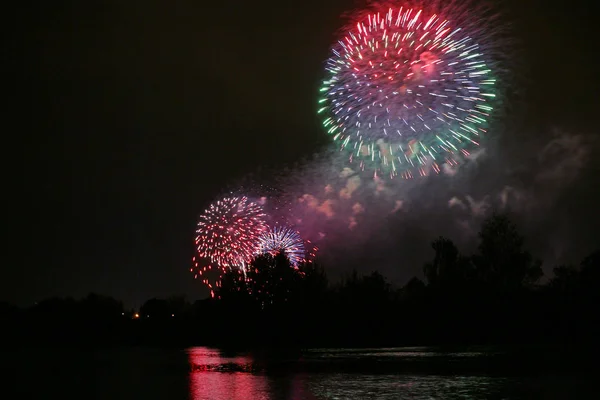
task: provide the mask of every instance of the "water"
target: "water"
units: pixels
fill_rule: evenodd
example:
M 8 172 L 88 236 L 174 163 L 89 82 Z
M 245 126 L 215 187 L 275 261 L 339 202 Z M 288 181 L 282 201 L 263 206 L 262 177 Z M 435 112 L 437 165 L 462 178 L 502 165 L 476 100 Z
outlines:
M 346 350 L 319 350 L 300 353 L 228 353 L 208 348 L 198 347 L 185 350 L 153 349 L 68 350 L 64 349 L 11 350 L 3 353 L 2 377 L 8 378 L 0 390 L 20 399 L 70 398 L 93 399 L 140 399 L 247 400 L 414 399 L 590 399 L 595 392 L 593 378 L 581 373 L 568 373 L 569 368 L 556 370 L 546 368 L 544 360 L 538 363 L 519 362 L 490 351 L 471 352 L 440 352 L 425 348 Z

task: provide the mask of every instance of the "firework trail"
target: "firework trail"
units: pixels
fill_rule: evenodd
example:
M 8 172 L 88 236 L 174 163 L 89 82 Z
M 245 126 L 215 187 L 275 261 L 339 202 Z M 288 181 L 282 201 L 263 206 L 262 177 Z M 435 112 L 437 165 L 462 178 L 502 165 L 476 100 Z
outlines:
M 200 280 L 210 291 L 210 296 L 214 298 L 216 289 L 220 288 L 223 276 L 227 271 L 232 269 L 229 267 L 221 266 L 211 263 L 208 259 L 195 256 L 192 259 L 193 268 L 190 268 L 190 272 L 194 273 L 194 278 Z M 243 274 L 241 270 L 236 270 L 241 274 Z
M 327 77 L 322 84 L 318 112 L 324 115 L 323 125 L 341 149 L 349 153 L 349 161 L 356 162 L 358 169 L 371 171 L 376 175 L 413 177 L 415 173 L 424 177 L 432 170 L 439 173 L 443 164 L 454 166 L 469 153 L 470 149 L 480 144 L 481 136 L 485 134 L 489 116 L 493 109 L 495 79 L 487 61 L 484 49 L 471 34 L 478 31 L 452 24 L 453 13 L 451 7 L 443 10 L 448 15 L 432 13 L 426 9 L 403 7 L 391 8 L 375 5 L 367 13 L 360 13 L 346 29 L 346 33 L 332 48 L 332 55 L 327 61 Z

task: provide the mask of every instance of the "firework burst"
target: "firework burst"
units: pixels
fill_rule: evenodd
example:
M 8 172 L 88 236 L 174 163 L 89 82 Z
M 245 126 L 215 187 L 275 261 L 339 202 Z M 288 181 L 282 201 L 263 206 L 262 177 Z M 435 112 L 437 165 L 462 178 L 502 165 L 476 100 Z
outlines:
M 208 209 L 200 216 L 196 231 L 197 235 L 195 241 L 198 257 L 209 259 L 211 263 L 221 267 L 242 267 L 251 260 L 259 246 L 260 238 L 268 228 L 265 221 L 265 213 L 260 205 L 251 201 L 246 197 L 228 197 L 210 205 Z
M 323 125 L 341 149 L 348 152 L 350 161 L 358 162 L 359 168 L 372 170 L 376 175 L 402 176 L 410 179 L 414 174 L 427 175 L 431 170 L 440 173 L 442 164 L 453 166 L 469 154 L 469 150 L 479 145 L 493 107 L 495 81 L 483 48 L 471 34 L 478 32 L 452 23 L 452 11 L 444 10 L 451 15 L 429 13 L 419 8 L 375 6 L 371 11 L 354 18 L 352 25 L 345 29 L 346 33 L 332 49 L 332 55 L 327 61 L 327 77 L 322 84 L 318 112 L 324 115 Z
M 292 266 L 297 267 L 298 265 L 310 260 L 315 254 L 316 248 L 313 247 L 309 252 L 305 245 L 305 241 L 301 238 L 299 233 L 291 228 L 276 226 L 261 236 L 259 254 L 268 253 L 272 255 L 282 252 L 287 256 Z

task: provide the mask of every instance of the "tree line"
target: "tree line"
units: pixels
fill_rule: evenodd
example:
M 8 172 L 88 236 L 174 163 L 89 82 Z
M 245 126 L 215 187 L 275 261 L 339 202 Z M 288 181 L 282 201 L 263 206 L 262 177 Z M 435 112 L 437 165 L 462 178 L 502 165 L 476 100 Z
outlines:
M 462 255 L 451 239 L 440 237 L 432 242 L 433 258 L 423 266 L 424 281 L 416 277 L 401 287 L 395 287 L 378 271 L 363 275 L 354 271 L 338 282 L 329 280 L 325 268 L 317 264 L 291 265 L 284 253 L 260 255 L 249 264 L 246 275 L 233 270 L 225 275 L 215 297 L 190 303 L 182 297 L 149 300 L 137 311 L 126 311 L 122 303 L 110 298 L 93 294 L 79 301 L 58 298 L 45 300 L 28 309 L 18 309 L 6 303 L 0 305 L 0 316 L 13 340 L 28 343 L 82 343 L 131 345 L 211 345 L 237 347 L 260 346 L 360 346 L 528 344 L 574 344 L 593 343 L 600 332 L 600 318 L 596 308 L 600 295 L 600 250 L 593 252 L 578 265 L 564 265 L 555 267 L 553 275 L 542 283 L 542 264 L 525 247 L 524 239 L 513 222 L 505 215 L 494 215 L 482 223 L 477 250 L 473 255 Z

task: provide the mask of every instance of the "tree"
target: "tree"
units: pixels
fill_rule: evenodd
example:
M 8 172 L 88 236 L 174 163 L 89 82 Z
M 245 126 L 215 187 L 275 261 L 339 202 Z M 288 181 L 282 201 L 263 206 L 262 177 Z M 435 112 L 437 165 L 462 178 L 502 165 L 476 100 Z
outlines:
M 600 300 L 600 250 L 596 250 L 596 251 L 584 258 L 585 259 L 581 262 L 580 279 L 580 287 L 583 293 L 591 302 L 595 303 Z
M 451 240 L 443 237 L 440 237 L 433 241 L 431 245 L 435 252 L 434 261 L 424 264 L 424 273 L 428 283 L 431 287 L 457 285 L 461 285 L 471 278 L 472 272 L 472 266 L 470 260 L 460 254 L 457 248 Z
M 168 302 L 164 299 L 153 298 L 148 300 L 142 305 L 140 309 L 140 313 L 143 318 L 162 319 L 170 318 L 171 314 Z
M 417 296 L 422 294 L 425 289 L 425 285 L 423 281 L 416 277 L 412 277 L 401 290 L 408 296 Z
M 234 301 L 240 297 L 247 294 L 247 288 L 244 276 L 242 272 L 236 269 L 231 269 L 225 273 L 221 279 L 221 285 L 217 289 L 216 295 L 218 299 L 222 299 L 226 301 Z
M 273 256 L 269 254 L 264 254 L 257 257 L 249 264 L 247 275 L 248 275 L 247 284 L 248 291 L 252 297 L 256 299 L 263 309 L 275 306 L 279 306 L 290 301 L 298 285 L 299 277 L 299 271 L 293 267 L 283 251 Z
M 300 276 L 299 294 L 303 303 L 317 303 L 323 300 L 326 295 L 329 288 L 329 282 L 327 276 L 323 267 L 312 263 L 307 263 L 299 265 L 298 272 Z
M 124 310 L 123 303 L 111 297 L 100 295 L 95 293 L 91 293 L 80 301 L 80 306 L 82 315 L 86 315 L 94 319 L 108 320 L 113 319 L 120 318 Z
M 484 221 L 479 235 L 480 243 L 478 248 L 479 252 L 475 258 L 475 265 L 477 270 L 478 278 L 484 283 L 500 289 L 512 290 L 526 286 L 530 286 L 538 282 L 543 274 L 540 261 L 534 260 L 531 254 L 524 249 L 524 238 L 518 231 L 516 225 L 505 215 L 495 214 Z
M 600 250 L 596 250 L 596 251 L 584 258 L 584 259 L 581 263 L 581 270 L 582 278 L 589 283 L 597 286 L 600 281 Z
M 575 291 L 578 285 L 579 279 L 579 273 L 578 269 L 572 266 L 568 265 L 564 265 L 553 268 L 554 277 L 548 282 L 548 287 L 560 293 L 570 293 Z
M 364 276 L 361 283 L 361 288 L 363 293 L 366 297 L 367 304 L 381 304 L 386 302 L 390 299 L 391 288 L 385 277 L 380 273 L 375 271 L 368 275 Z

